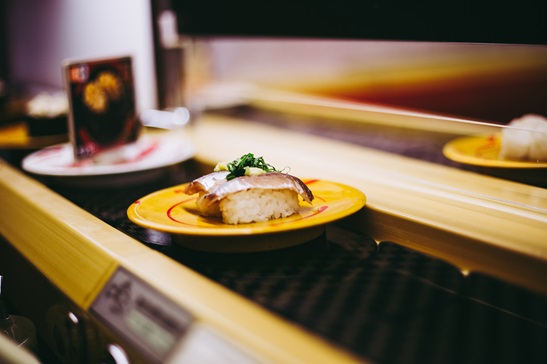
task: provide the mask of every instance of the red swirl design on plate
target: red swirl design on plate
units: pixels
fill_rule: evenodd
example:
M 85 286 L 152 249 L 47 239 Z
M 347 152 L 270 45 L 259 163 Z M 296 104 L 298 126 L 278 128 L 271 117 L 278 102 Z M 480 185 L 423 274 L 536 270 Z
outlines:
M 490 135 L 485 141 L 485 143 L 479 146 L 475 151 L 475 156 L 477 157 L 484 158 L 487 153 L 494 148 L 496 148 L 498 144 L 498 138 L 494 135 Z
M 174 217 L 173 216 L 173 210 L 179 206 L 183 204 L 191 201 L 196 199 L 195 197 L 191 197 L 177 203 L 168 208 L 168 209 L 166 212 L 167 215 L 169 219 L 175 222 L 186 225 L 193 226 L 195 226 L 194 225 L 186 223 L 177 219 Z
M 126 158 L 123 155 L 123 148 L 127 148 L 134 147 L 133 145 L 123 145 L 103 151 L 102 153 L 112 153 L 117 150 L 121 153 L 119 157 L 111 157 L 115 159 L 109 164 L 114 165 L 122 165 L 133 164 L 138 163 L 146 159 L 150 156 L 157 151 L 160 145 L 158 140 L 154 140 L 146 144 L 138 145 L 136 147 L 140 148 L 136 154 L 130 158 Z M 91 158 L 77 160 L 72 163 L 67 167 L 74 168 L 81 168 L 89 166 L 100 165 L 95 163 L 95 161 L 92 156 Z M 94 156 L 96 157 L 100 155 L 100 153 Z
M 324 205 L 313 209 L 309 215 L 305 215 L 298 218 L 293 218 L 292 220 L 290 216 L 286 218 L 270 220 L 270 225 L 273 226 L 283 225 L 285 224 L 307 219 L 318 215 L 322 213 L 328 209 L 328 205 Z M 167 217 L 172 221 L 183 225 L 192 226 L 197 226 L 180 220 L 174 217 L 174 210 L 180 206 L 184 204 L 192 201 L 196 199 L 196 197 L 191 197 L 176 203 L 168 208 L 166 212 Z M 322 197 L 317 197 L 322 200 L 325 201 Z M 248 224 L 253 224 L 252 222 Z
M 159 141 L 156 140 L 150 145 L 143 149 L 133 160 L 129 160 L 128 162 L 137 162 L 142 160 L 146 158 L 157 150 L 159 146 Z
M 308 185 L 319 182 L 321 180 L 317 179 L 313 179 L 309 180 L 305 180 L 304 182 L 307 186 Z

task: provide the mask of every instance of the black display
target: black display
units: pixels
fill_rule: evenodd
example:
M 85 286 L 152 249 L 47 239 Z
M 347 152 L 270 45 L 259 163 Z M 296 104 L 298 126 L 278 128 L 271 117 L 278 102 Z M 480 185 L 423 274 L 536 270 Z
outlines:
M 547 24 L 541 2 L 527 0 L 518 2 L 454 1 L 449 2 L 427 0 L 413 1 L 339 0 L 335 1 L 317 0 L 279 0 L 268 2 L 245 0 L 219 1 L 179 1 L 173 0 L 173 8 L 178 14 L 179 33 L 192 36 L 233 36 L 355 39 L 460 42 L 486 43 L 535 44 L 547 44 Z

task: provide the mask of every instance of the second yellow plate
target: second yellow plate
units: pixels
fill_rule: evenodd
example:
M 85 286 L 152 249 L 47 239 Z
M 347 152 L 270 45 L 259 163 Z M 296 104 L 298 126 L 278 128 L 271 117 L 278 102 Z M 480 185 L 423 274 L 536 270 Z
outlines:
M 484 136 L 469 136 L 456 139 L 446 144 L 443 149 L 443 154 L 448 158 L 454 161 L 467 164 L 485 167 L 512 168 L 547 168 L 547 163 L 541 162 L 500 159 L 499 155 L 501 147 L 501 135 L 492 135 L 488 136 Z

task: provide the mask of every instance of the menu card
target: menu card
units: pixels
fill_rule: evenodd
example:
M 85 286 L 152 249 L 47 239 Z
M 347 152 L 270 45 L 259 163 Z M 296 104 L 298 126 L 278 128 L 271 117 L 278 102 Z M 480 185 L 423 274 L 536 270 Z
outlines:
M 70 108 L 69 115 L 69 128 L 70 138 L 74 148 L 75 159 L 80 160 L 90 158 L 103 151 L 134 142 L 138 139 L 142 126 L 136 114 L 134 82 L 131 57 L 119 57 L 99 60 L 69 61 L 65 62 L 64 69 Z

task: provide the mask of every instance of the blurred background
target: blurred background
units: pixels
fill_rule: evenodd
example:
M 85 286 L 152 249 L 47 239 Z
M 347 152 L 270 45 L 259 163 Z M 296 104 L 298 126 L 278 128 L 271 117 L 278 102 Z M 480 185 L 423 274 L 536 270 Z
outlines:
M 89 1 L 52 0 L 45 2 L 37 0 L 2 1 L 2 15 L 0 74 L 2 100 L 27 97 L 41 90 L 64 89 L 61 66 L 65 59 L 90 59 L 130 54 L 134 59 L 137 104 L 139 109 L 176 107 L 187 101 L 187 93 L 210 84 L 250 83 L 268 88 L 294 91 L 345 99 L 384 104 L 505 123 L 525 113 L 547 114 L 547 47 L 534 45 L 480 44 L 340 39 L 335 40 L 323 39 L 194 36 L 186 37 L 177 35 L 177 20 L 166 1 L 131 0 Z

